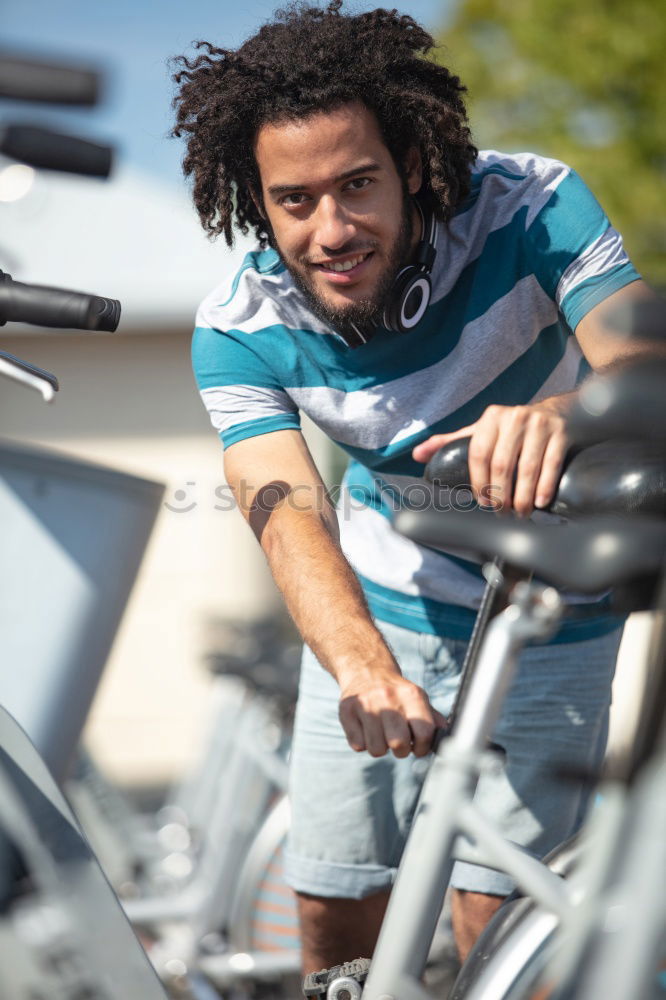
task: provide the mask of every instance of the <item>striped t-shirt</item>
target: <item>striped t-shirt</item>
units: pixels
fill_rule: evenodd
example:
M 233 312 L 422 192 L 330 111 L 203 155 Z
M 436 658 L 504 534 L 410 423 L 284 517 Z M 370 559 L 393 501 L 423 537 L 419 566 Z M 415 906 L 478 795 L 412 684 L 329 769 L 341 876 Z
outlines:
M 300 410 L 351 456 L 338 504 L 342 546 L 363 587 L 374 617 L 413 629 L 467 638 L 484 585 L 478 564 L 415 544 L 394 532 L 391 517 L 397 505 L 423 503 L 423 466 L 411 459 L 412 448 L 433 434 L 453 431 L 478 419 L 489 404 L 522 405 L 572 390 L 589 368 L 572 333 L 586 313 L 610 294 L 639 277 L 598 202 L 575 173 L 560 162 L 532 154 L 505 154 L 484 150 L 474 166 L 470 193 L 447 226 L 439 223 L 431 302 L 421 323 L 406 335 L 381 329 L 367 344 L 353 349 L 311 312 L 275 251 L 249 252 L 241 266 L 207 297 L 198 310 L 193 345 L 193 365 L 201 396 L 225 447 L 253 436 L 299 427 Z M 569 623 L 560 632 L 562 642 L 599 634 L 617 624 L 600 612 L 596 619 Z

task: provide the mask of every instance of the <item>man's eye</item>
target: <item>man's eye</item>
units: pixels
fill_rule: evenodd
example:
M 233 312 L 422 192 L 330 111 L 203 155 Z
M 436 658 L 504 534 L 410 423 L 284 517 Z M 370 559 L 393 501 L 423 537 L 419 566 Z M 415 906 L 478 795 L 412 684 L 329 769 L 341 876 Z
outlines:
M 372 182 L 371 178 L 363 177 L 355 178 L 350 181 L 347 186 L 350 189 L 355 190 L 359 190 L 366 187 Z
M 298 206 L 303 204 L 307 198 L 306 194 L 296 192 L 285 195 L 280 201 L 281 204 L 289 206 Z

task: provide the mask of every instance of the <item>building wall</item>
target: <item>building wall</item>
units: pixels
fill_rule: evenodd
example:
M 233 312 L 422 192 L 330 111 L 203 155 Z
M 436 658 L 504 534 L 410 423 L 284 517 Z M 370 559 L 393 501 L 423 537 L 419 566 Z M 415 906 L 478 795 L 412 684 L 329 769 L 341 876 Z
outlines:
M 196 392 L 189 365 L 189 333 L 174 334 L 84 335 L 60 334 L 3 338 L 2 348 L 59 375 L 61 389 L 52 405 L 44 404 L 39 395 L 3 379 L 0 396 L 0 424 L 4 438 L 52 447 L 77 457 L 101 463 L 166 484 L 164 503 L 109 660 L 85 734 L 95 754 L 112 774 L 128 782 L 159 782 L 191 761 L 208 702 L 209 680 L 199 661 L 207 649 L 210 621 L 216 617 L 253 619 L 280 607 L 281 600 L 272 581 L 259 546 L 237 511 L 228 509 L 228 492 L 219 499 L 215 491 L 224 486 L 221 445 Z M 320 435 L 309 435 L 321 468 L 326 465 L 326 451 Z

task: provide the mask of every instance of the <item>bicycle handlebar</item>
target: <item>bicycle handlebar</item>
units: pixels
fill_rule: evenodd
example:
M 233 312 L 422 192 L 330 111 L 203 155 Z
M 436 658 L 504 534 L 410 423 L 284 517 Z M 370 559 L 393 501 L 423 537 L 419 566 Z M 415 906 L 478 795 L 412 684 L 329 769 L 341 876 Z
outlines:
M 567 454 L 555 496 L 544 510 L 565 518 L 595 514 L 622 515 L 637 513 L 659 517 L 663 515 L 666 478 L 663 445 L 658 442 L 629 439 L 598 442 Z M 470 476 L 468 461 L 469 438 L 461 438 L 449 443 L 436 452 L 426 466 L 424 476 L 437 487 L 448 489 L 469 488 Z
M 5 52 L 0 52 L 0 97 L 17 100 L 74 106 L 95 106 L 99 97 L 99 75 L 93 69 L 46 62 L 15 56 Z
M 113 151 L 110 146 L 96 143 L 41 127 L 18 123 L 11 123 L 0 128 L 0 152 L 12 158 L 34 167 L 61 171 L 95 177 L 106 178 L 110 175 L 112 165 Z
M 0 270 L 0 327 L 9 321 L 20 322 L 53 328 L 77 329 L 112 332 L 116 330 L 120 318 L 121 306 L 118 300 L 60 288 L 27 284 L 15 281 L 7 274 Z

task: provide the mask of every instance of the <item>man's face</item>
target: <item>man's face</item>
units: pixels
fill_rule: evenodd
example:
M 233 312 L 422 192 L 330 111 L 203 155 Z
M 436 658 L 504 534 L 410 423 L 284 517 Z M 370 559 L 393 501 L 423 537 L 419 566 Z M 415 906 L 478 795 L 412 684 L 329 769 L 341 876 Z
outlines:
M 397 272 L 406 262 L 421 233 L 414 223 L 415 209 L 408 197 L 419 189 L 421 182 L 420 158 L 415 150 L 408 155 L 403 181 L 381 136 L 375 116 L 360 103 L 350 103 L 330 112 L 318 112 L 302 120 L 263 125 L 255 139 L 255 155 L 260 174 L 263 204 L 276 246 L 295 280 L 318 315 L 344 333 L 350 323 L 377 322 Z

